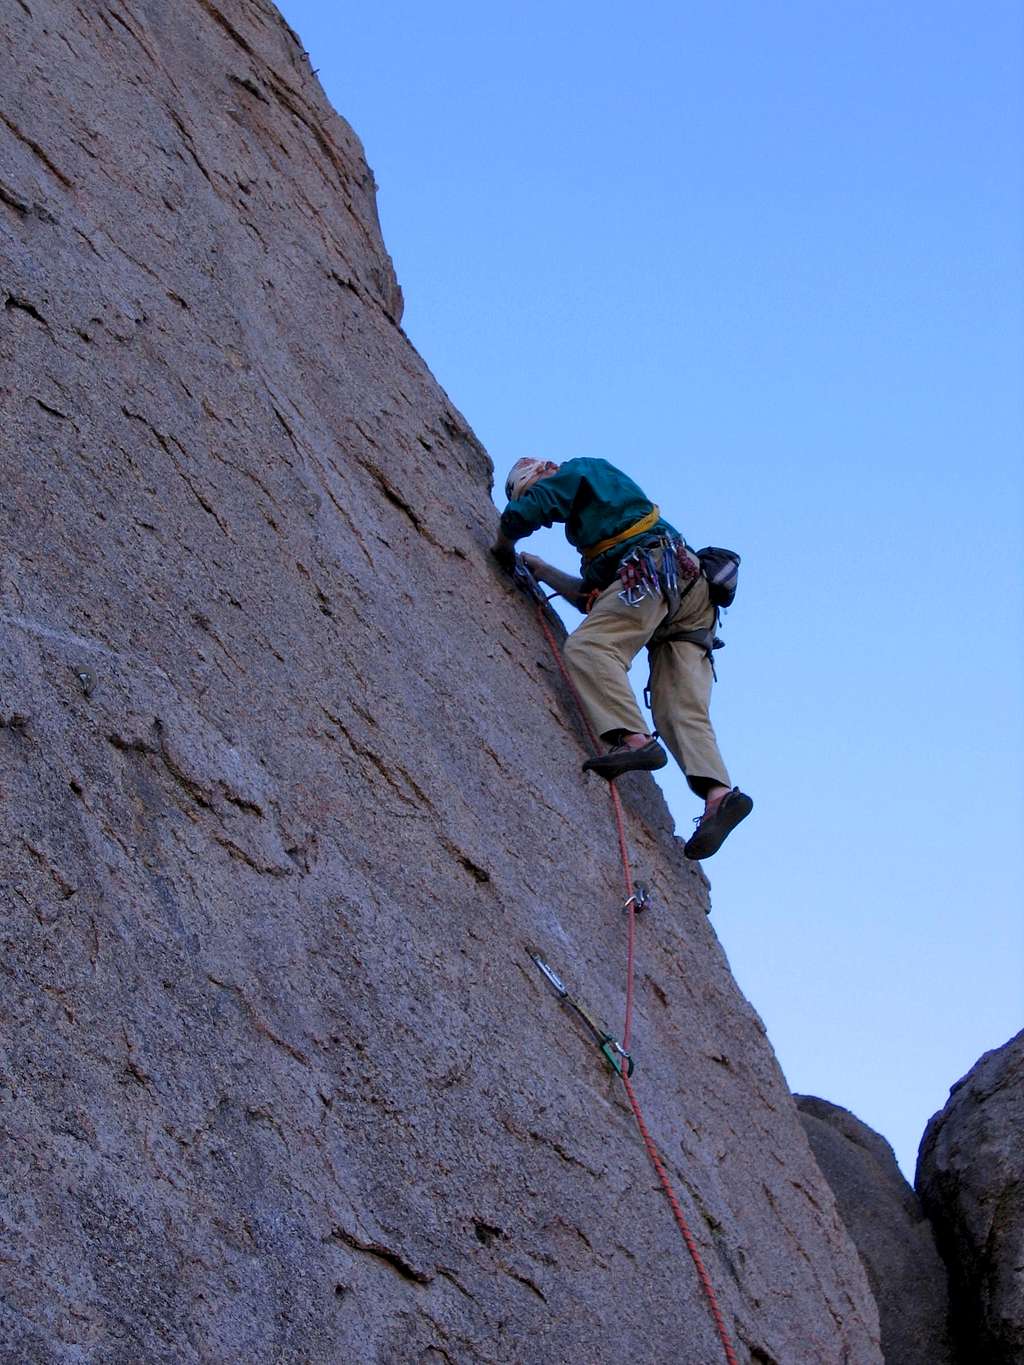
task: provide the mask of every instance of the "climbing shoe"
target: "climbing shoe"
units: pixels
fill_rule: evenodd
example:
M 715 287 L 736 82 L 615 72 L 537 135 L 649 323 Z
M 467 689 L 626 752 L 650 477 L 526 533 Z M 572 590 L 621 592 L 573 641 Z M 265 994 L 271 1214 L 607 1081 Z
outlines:
M 684 856 L 691 860 L 700 860 L 708 858 L 718 851 L 728 834 L 751 812 L 753 805 L 752 799 L 735 787 L 726 794 L 712 811 L 698 819 L 696 830 L 684 846 Z
M 667 753 L 653 737 L 647 744 L 637 748 L 632 748 L 622 744 L 613 748 L 605 754 L 587 760 L 582 766 L 584 771 L 592 771 L 609 780 L 613 780 L 623 773 L 636 770 L 652 771 L 664 767 L 668 761 Z

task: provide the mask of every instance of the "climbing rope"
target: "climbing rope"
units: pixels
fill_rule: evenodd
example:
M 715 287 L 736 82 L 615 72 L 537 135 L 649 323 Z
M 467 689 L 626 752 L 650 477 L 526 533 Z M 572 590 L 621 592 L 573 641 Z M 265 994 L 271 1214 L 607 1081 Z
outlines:
M 644 1146 L 664 1191 L 704 1292 L 728 1365 L 738 1364 L 711 1280 L 656 1145 L 648 1129 L 628 1071 L 624 1066 L 619 1072 Z M 622 1049 L 628 1055 L 631 1040 L 635 967 L 635 925 L 637 904 L 629 858 L 622 803 L 614 781 L 608 783 L 615 818 L 627 898 L 625 904 L 627 915 L 627 977 Z M 587 716 L 578 690 L 565 665 L 559 646 L 546 615 L 547 600 L 542 593 L 531 588 L 537 619 L 565 683 L 573 698 L 593 752 L 598 753 L 601 747 Z

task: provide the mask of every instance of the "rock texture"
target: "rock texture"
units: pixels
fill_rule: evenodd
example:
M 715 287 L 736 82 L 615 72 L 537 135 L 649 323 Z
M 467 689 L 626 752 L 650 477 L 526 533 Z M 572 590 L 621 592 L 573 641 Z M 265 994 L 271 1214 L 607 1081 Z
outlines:
M 373 181 L 353 132 L 328 106 L 298 41 L 266 0 L 4 0 L 0 8 L 0 400 L 3 404 L 0 563 L 0 937 L 0 1358 L 4 1362 L 601 1362 L 721 1360 L 708 1312 L 615 1080 L 527 957 L 536 947 L 601 1014 L 620 1019 L 625 974 L 620 870 L 604 784 L 580 776 L 581 737 L 529 607 L 486 556 L 495 526 L 489 459 L 399 329 L 400 293 L 376 223 Z M 628 779 L 628 835 L 636 868 L 655 890 L 640 923 L 635 1040 L 638 1090 L 692 1221 L 742 1361 L 868 1365 L 880 1360 L 875 1304 L 756 1015 L 739 994 L 706 916 L 706 882 L 684 859 L 656 787 Z
M 934 1225 L 939 1247 L 950 1266 L 954 1331 L 962 1360 L 973 1365 L 1019 1365 L 1024 1358 L 1024 1031 L 1001 1048 L 988 1052 L 952 1089 L 946 1107 L 929 1122 L 920 1148 L 916 1184 L 926 1211 Z
M 847 1110 L 816 1097 L 796 1095 L 796 1103 L 815 1158 L 834 1193 L 841 1216 L 862 1258 L 879 1311 L 883 1354 L 889 1365 L 952 1365 L 949 1325 L 949 1299 L 946 1267 L 937 1252 L 933 1233 L 913 1190 L 900 1171 L 890 1144 Z

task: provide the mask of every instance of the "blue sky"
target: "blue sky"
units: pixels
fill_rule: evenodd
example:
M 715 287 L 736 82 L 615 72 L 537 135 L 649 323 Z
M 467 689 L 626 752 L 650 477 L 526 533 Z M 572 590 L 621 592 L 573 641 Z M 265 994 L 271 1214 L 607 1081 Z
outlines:
M 713 715 L 735 780 L 755 796 L 755 813 L 710 864 L 715 924 L 742 987 L 763 1016 L 790 1084 L 847 1106 L 888 1138 L 911 1176 L 922 1128 L 960 1074 L 1024 1024 L 1024 461 L 1024 182 L 1021 158 L 1024 20 L 1019 4 L 903 3 L 649 4 L 640 11 L 599 3 L 345 7 L 314 0 L 285 0 L 282 11 L 304 40 L 328 96 L 361 137 L 379 184 L 382 227 L 406 296 L 405 330 L 504 472 L 519 455 L 606 457 L 629 471 L 693 544 L 728 544 L 743 554 L 740 593 L 726 620 Z M 662 782 L 681 830 L 698 811 L 679 776 Z M 568 568 L 573 556 L 555 531 L 534 537 L 529 547 Z

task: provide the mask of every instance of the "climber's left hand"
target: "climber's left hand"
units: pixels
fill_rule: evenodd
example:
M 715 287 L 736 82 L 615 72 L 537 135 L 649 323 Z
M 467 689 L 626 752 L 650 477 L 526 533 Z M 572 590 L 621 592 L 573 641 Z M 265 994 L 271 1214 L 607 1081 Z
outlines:
M 510 573 L 515 569 L 515 544 L 499 532 L 497 540 L 491 548 L 491 554 L 503 570 Z

